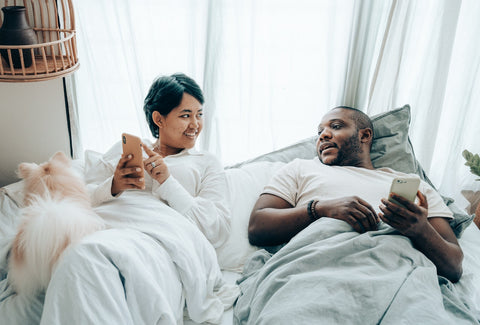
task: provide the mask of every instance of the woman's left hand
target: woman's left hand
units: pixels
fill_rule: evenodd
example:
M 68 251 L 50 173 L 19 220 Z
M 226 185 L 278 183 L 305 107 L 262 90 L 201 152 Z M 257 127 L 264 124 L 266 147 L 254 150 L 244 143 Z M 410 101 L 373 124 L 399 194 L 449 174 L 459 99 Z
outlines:
M 149 157 L 143 161 L 144 165 L 145 171 L 149 173 L 151 177 L 161 184 L 167 179 L 170 175 L 168 168 L 164 161 L 163 156 L 152 150 L 146 145 L 142 143 L 142 146 L 145 152 Z

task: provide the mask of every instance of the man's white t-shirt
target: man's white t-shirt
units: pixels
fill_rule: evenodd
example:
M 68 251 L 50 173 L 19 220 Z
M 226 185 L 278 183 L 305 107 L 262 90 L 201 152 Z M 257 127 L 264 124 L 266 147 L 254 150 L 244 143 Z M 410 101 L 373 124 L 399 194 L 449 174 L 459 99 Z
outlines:
M 285 200 L 293 206 L 306 205 L 311 199 L 324 200 L 335 199 L 350 196 L 357 196 L 369 203 L 376 212 L 380 213 L 379 206 L 383 197 L 387 199 L 393 178 L 402 176 L 417 177 L 419 175 L 401 173 L 388 168 L 370 169 L 348 166 L 334 166 L 324 165 L 317 157 L 310 160 L 296 159 L 279 169 L 270 182 L 264 189 L 262 193 L 275 195 Z M 427 197 L 428 207 L 428 217 L 436 217 L 453 218 L 452 213 L 444 203 L 440 195 L 426 182 L 421 180 L 419 190 Z

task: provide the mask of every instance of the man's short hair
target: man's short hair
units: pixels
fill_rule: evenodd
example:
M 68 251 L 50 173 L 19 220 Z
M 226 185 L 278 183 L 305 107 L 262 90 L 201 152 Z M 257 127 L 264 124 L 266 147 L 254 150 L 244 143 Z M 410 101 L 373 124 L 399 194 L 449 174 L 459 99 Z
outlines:
M 362 111 L 358 109 L 352 107 L 346 106 L 338 106 L 332 109 L 347 109 L 353 111 L 352 118 L 356 124 L 357 130 L 368 128 L 372 129 L 372 135 L 374 131 L 373 124 L 369 116 Z

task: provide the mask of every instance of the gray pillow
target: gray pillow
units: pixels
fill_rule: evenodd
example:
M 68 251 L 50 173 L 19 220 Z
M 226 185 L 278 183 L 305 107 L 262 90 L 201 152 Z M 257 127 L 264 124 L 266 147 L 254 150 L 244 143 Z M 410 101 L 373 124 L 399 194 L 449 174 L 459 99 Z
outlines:
M 411 117 L 409 104 L 371 117 L 374 128 L 374 139 L 372 145 L 371 156 L 374 167 L 388 167 L 401 172 L 417 174 L 434 188 L 420 164 L 417 160 L 408 134 Z M 310 159 L 316 156 L 316 144 L 317 136 L 313 136 L 286 147 L 225 168 L 237 168 L 253 162 L 266 161 L 274 161 L 288 162 L 296 158 Z M 453 199 L 441 196 L 454 215 L 454 218 L 450 221 L 450 225 L 454 231 L 456 236 L 460 237 L 463 231 L 472 221 L 474 216 L 465 214 L 454 204 Z
M 245 165 L 252 163 L 264 161 L 275 162 L 289 162 L 296 158 L 307 159 L 313 159 L 316 155 L 316 143 L 317 137 L 313 136 L 302 140 L 298 142 L 288 146 L 253 158 L 227 167 L 225 168 L 239 168 Z
M 412 146 L 408 137 L 408 133 L 410 121 L 410 105 L 405 106 L 372 117 L 373 126 L 375 131 L 371 154 L 372 162 L 375 167 L 389 167 L 400 172 L 411 173 L 417 173 L 419 169 L 419 165 L 416 160 L 414 155 Z M 237 168 L 249 163 L 263 161 L 275 161 L 288 162 L 296 158 L 309 159 L 316 156 L 316 146 L 317 136 L 312 136 L 291 145 L 234 165 L 226 168 Z M 425 175 L 421 175 L 423 180 Z
M 383 113 L 376 115 L 371 118 L 374 128 L 374 139 L 372 144 L 371 157 L 374 167 L 388 167 L 400 172 L 409 173 L 417 173 L 424 179 L 424 173 L 419 173 L 421 168 L 415 157 L 413 149 L 408 135 L 410 122 L 410 105 L 405 106 Z

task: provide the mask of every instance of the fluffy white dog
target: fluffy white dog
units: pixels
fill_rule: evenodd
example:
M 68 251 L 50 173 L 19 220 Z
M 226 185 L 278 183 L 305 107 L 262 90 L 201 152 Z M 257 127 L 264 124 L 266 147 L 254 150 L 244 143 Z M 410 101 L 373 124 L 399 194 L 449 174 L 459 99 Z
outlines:
M 47 288 L 51 275 L 56 263 L 67 246 L 78 241 L 83 237 L 105 227 L 101 218 L 93 211 L 85 184 L 75 171 L 71 165 L 71 160 L 62 152 L 58 152 L 48 161 L 39 165 L 32 163 L 21 163 L 18 167 L 18 175 L 24 179 L 24 200 L 25 206 L 21 211 L 21 220 L 16 237 L 13 242 L 9 262 L 9 279 L 18 294 L 33 294 Z

